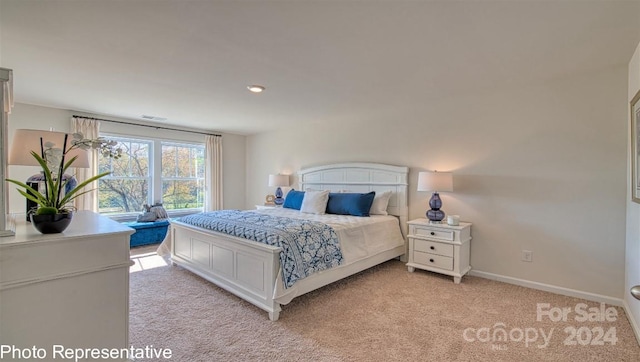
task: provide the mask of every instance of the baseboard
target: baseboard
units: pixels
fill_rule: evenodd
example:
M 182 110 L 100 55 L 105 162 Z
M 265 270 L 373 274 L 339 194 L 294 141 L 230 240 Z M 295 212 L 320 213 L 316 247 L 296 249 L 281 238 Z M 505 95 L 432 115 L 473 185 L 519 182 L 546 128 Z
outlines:
M 624 299 L 623 302 L 623 307 L 633 331 L 636 338 L 637 343 L 640 345 L 640 326 L 636 323 L 635 319 L 630 316 L 633 315 L 629 312 L 630 308 L 629 304 L 628 304 L 626 299 Z
M 623 307 L 623 300 L 619 298 L 615 298 L 597 294 L 571 289 L 532 281 L 505 276 L 481 271 L 475 270 L 470 270 L 469 275 L 475 276 L 521 286 L 567 296 L 574 297 L 596 302 L 602 302 L 611 305 Z

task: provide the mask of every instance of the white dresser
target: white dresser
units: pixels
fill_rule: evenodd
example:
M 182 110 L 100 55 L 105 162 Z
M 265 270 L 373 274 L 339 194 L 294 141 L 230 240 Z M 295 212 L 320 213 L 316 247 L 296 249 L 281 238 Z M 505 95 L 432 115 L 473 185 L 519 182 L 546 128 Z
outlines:
M 91 212 L 81 211 L 75 214 L 71 223 L 64 233 L 44 235 L 37 232 L 30 224 L 23 222 L 16 224 L 16 236 L 0 238 L 0 344 L 24 348 L 41 348 L 48 354 L 46 360 L 51 360 L 53 345 L 61 345 L 67 348 L 128 348 L 129 284 L 129 239 L 134 230 L 110 219 Z
M 471 269 L 470 260 L 471 223 L 460 222 L 458 226 L 452 226 L 445 224 L 432 224 L 426 219 L 417 219 L 408 222 L 409 226 L 409 256 L 408 269 L 411 273 L 417 268 L 452 276 L 456 284 L 460 283 L 462 277 Z

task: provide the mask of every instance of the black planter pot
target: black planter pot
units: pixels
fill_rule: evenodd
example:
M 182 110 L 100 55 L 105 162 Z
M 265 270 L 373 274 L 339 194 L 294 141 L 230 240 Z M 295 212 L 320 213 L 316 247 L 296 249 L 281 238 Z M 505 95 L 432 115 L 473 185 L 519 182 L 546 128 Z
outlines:
M 59 213 L 61 214 L 45 215 L 39 215 L 31 214 L 30 216 L 32 225 L 36 228 L 35 229 L 44 234 L 59 233 L 63 232 L 70 224 L 72 219 L 73 213 Z

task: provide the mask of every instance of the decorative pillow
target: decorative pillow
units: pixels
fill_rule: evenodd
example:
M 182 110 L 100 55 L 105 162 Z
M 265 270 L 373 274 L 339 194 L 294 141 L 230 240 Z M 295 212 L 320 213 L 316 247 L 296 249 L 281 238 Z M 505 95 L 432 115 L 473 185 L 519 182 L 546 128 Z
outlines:
M 387 209 L 388 205 L 392 192 L 390 191 L 386 191 L 381 193 L 376 194 L 370 209 L 370 215 L 388 215 Z
M 332 214 L 362 216 L 369 216 L 371 207 L 375 197 L 375 192 L 370 192 L 365 194 L 355 193 L 330 193 L 326 209 L 326 212 Z
M 144 212 L 141 214 L 137 215 L 136 223 L 137 222 L 154 222 L 157 218 L 156 213 L 154 212 Z
M 305 191 L 300 211 L 305 213 L 322 214 L 326 214 L 327 202 L 329 197 L 329 193 L 328 189 L 323 191 Z
M 297 191 L 293 189 L 292 189 L 287 193 L 283 206 L 283 208 L 287 208 L 299 210 L 301 209 L 301 207 L 305 193 L 304 191 Z

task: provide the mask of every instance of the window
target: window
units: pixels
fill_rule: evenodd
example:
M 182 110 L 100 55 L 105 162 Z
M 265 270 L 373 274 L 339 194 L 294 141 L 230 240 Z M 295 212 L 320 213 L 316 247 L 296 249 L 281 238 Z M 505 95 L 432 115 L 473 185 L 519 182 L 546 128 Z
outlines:
M 189 144 L 157 140 L 138 139 L 106 136 L 116 141 L 123 152 L 120 160 L 99 156 L 99 172 L 112 172 L 98 181 L 98 207 L 100 213 L 115 216 L 142 212 L 144 204 L 162 203 L 170 215 L 185 212 L 202 211 L 204 204 L 204 146 L 200 144 Z
M 191 145 L 168 143 L 162 142 L 162 198 L 164 207 L 168 210 L 189 209 L 198 208 L 203 210 L 204 204 L 204 147 Z
M 99 172 L 111 172 L 111 174 L 98 180 L 98 207 L 100 213 L 109 214 L 118 214 L 134 212 L 140 212 L 143 208 L 143 204 L 150 204 L 150 186 L 152 182 L 150 168 L 152 142 L 147 141 L 117 138 L 111 138 L 118 142 L 117 147 L 122 149 L 122 158 L 116 159 L 99 156 Z

